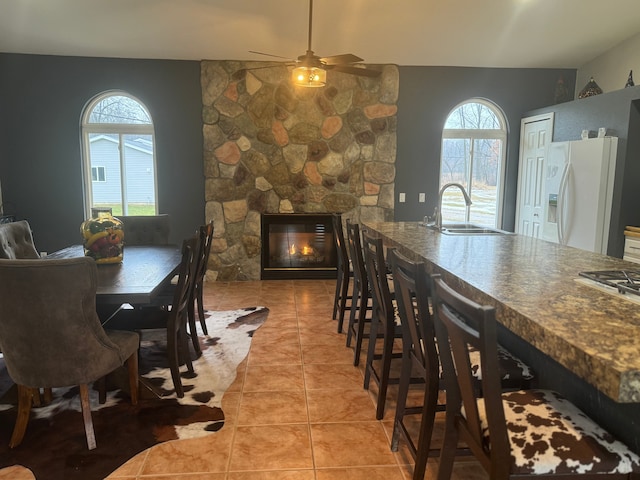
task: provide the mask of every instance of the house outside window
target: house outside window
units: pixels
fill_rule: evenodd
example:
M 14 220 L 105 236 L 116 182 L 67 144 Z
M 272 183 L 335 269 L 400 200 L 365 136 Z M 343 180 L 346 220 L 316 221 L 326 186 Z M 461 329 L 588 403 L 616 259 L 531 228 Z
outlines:
M 92 168 L 91 166 L 92 177 L 92 181 L 95 182 L 105 182 L 105 168 L 102 166 L 93 166 Z
M 490 227 L 500 227 L 502 218 L 502 203 L 504 176 L 505 148 L 507 137 L 507 128 L 505 118 L 498 106 L 484 99 L 472 99 L 461 104 L 452 110 L 446 120 L 443 132 L 440 177 L 440 189 L 446 184 L 453 182 L 462 184 L 472 199 L 472 205 L 467 209 L 464 199 L 459 189 L 451 188 L 446 190 L 443 197 L 442 214 L 447 223 L 468 222 Z
M 111 207 L 113 215 L 157 215 L 157 187 L 153 124 L 147 109 L 141 102 L 125 92 L 106 92 L 96 97 L 87 104 L 82 117 L 83 162 L 85 201 L 85 214 L 88 218 L 93 207 Z

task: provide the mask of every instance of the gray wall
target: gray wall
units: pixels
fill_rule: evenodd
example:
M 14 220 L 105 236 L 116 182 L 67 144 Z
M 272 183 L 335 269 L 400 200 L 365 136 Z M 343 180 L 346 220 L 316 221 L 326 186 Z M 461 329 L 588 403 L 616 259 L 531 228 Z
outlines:
M 507 119 L 509 134 L 506 156 L 506 175 L 503 220 L 503 228 L 514 231 L 518 164 L 520 120 L 528 110 L 553 105 L 557 80 L 562 76 L 569 92 L 574 92 L 575 70 L 549 69 L 504 69 L 449 67 L 400 67 L 400 95 L 398 103 L 398 125 L 395 193 L 396 197 L 395 220 L 400 221 L 415 221 L 432 214 L 437 202 L 438 193 L 442 128 L 449 113 L 458 104 L 471 98 L 486 98 L 501 107 Z M 397 202 L 399 192 L 407 193 L 407 200 L 405 204 Z M 426 192 L 426 203 L 418 203 L 419 192 Z
M 111 59 L 0 54 L 0 174 L 5 210 L 29 221 L 33 230 L 37 248 L 42 251 L 52 251 L 80 241 L 79 227 L 84 218 L 81 167 L 80 116 L 86 103 L 97 94 L 112 89 L 125 90 L 140 99 L 149 109 L 155 125 L 158 178 L 159 212 L 171 214 L 171 240 L 177 243 L 194 232 L 197 226 L 204 223 L 204 188 L 201 111 L 200 62 L 178 61 Z
M 86 102 L 98 93 L 111 89 L 123 89 L 139 98 L 149 109 L 155 121 L 158 168 L 159 212 L 172 215 L 172 240 L 176 241 L 190 234 L 196 225 L 204 221 L 204 191 L 200 81 L 200 62 L 93 58 L 0 54 L 0 173 L 6 210 L 31 222 L 38 249 L 50 251 L 79 241 L 76 232 L 83 219 L 80 138 L 79 129 L 80 115 Z M 407 193 L 407 203 L 396 203 L 395 220 L 416 220 L 433 212 L 437 198 L 442 126 L 447 115 L 459 103 L 472 97 L 484 97 L 498 104 L 506 115 L 510 133 L 507 149 L 506 186 L 503 228 L 514 229 L 520 119 L 529 110 L 553 104 L 556 81 L 562 74 L 569 92 L 574 91 L 575 71 L 548 69 L 493 69 L 450 67 L 400 67 L 400 84 L 395 191 Z M 418 192 L 426 192 L 427 203 L 418 203 Z
M 622 257 L 624 245 L 624 229 L 626 225 L 640 225 L 640 161 L 640 85 L 553 106 L 530 111 L 527 115 L 533 115 L 554 111 L 554 128 L 553 141 L 579 140 L 582 129 L 590 130 L 592 137 L 596 135 L 598 128 L 603 127 L 608 129 L 607 135 L 619 137 L 611 221 L 609 238 L 608 255 Z

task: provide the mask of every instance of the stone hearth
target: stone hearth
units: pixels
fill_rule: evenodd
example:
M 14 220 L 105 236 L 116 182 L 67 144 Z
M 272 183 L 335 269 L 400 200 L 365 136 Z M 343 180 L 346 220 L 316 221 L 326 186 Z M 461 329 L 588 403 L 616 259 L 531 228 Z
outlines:
M 202 61 L 201 78 L 203 101 L 203 120 L 206 221 L 214 220 L 215 232 L 208 268 L 208 280 L 256 280 L 260 279 L 260 214 L 265 213 L 340 213 L 356 222 L 393 220 L 396 147 L 396 121 L 398 89 L 398 68 L 393 65 L 379 66 L 383 74 L 377 78 L 361 77 L 330 71 L 324 88 L 294 87 L 290 82 L 289 70 L 280 63 L 266 69 L 264 62 Z

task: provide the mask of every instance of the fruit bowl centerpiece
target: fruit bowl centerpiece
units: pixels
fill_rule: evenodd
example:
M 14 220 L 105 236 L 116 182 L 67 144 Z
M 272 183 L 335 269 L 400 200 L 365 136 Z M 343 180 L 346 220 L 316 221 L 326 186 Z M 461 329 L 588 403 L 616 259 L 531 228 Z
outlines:
M 123 261 L 124 234 L 122 221 L 117 218 L 112 216 L 112 212 L 111 208 L 97 208 L 92 208 L 92 217 L 84 221 L 81 226 L 81 232 L 83 239 L 84 253 L 95 260 L 97 264 L 110 264 L 119 263 Z

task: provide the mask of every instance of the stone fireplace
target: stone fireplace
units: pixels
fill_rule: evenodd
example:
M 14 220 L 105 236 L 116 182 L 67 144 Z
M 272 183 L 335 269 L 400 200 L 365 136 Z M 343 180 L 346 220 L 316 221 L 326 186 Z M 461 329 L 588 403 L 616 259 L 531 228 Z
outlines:
M 206 221 L 214 220 L 215 229 L 207 276 L 210 281 L 260 280 L 262 255 L 261 214 L 339 213 L 355 222 L 393 220 L 396 147 L 396 121 L 398 90 L 398 68 L 393 65 L 378 66 L 383 74 L 377 78 L 360 77 L 332 71 L 328 72 L 327 85 L 322 88 L 294 87 L 290 82 L 289 70 L 283 65 L 260 62 L 203 61 L 201 65 L 201 81 L 203 104 L 204 161 Z

